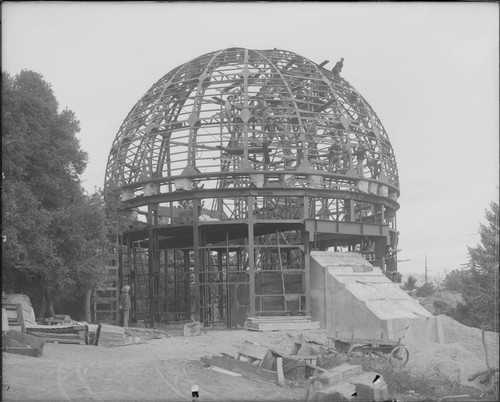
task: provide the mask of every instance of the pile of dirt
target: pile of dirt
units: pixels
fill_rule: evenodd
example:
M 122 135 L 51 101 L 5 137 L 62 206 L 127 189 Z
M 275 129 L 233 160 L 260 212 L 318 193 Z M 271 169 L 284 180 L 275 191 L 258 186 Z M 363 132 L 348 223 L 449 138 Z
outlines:
M 407 366 L 411 372 L 423 374 L 441 376 L 453 382 L 457 382 L 466 386 L 471 386 L 483 390 L 489 387 L 479 383 L 479 379 L 469 382 L 468 377 L 473 374 L 486 369 L 485 354 L 481 339 L 481 329 L 468 327 L 445 315 L 440 315 L 445 339 L 445 344 L 431 344 L 425 347 L 410 349 L 410 360 Z M 485 338 L 488 347 L 490 366 L 499 367 L 499 333 L 486 331 Z

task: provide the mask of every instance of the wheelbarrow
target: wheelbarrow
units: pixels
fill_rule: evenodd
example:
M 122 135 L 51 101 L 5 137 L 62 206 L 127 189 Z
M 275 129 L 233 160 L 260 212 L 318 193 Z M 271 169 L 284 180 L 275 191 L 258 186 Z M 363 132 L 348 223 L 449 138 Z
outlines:
M 405 366 L 409 359 L 409 352 L 404 343 L 411 325 L 406 327 L 405 336 L 397 341 L 388 339 L 378 338 L 358 338 L 350 337 L 352 339 L 335 337 L 333 339 L 336 349 L 347 351 L 348 362 L 352 364 L 361 364 L 365 357 L 380 357 L 388 360 L 391 365 L 396 368 L 401 368 Z

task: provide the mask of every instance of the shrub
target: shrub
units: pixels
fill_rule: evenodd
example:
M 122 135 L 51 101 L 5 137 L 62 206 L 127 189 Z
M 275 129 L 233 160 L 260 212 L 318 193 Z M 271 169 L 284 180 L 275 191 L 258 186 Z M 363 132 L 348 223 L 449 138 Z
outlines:
M 420 287 L 417 288 L 416 293 L 417 297 L 427 297 L 435 293 L 435 289 L 436 290 L 434 285 L 432 282 L 429 282 L 425 283 Z
M 414 276 L 410 275 L 407 279 L 403 286 L 403 288 L 407 290 L 411 290 L 415 288 L 415 283 L 416 285 L 417 280 Z

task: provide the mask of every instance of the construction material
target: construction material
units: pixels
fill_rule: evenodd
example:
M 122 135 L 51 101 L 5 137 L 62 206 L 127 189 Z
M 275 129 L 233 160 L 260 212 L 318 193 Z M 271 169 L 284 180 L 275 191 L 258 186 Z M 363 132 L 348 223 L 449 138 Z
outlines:
M 2 304 L 20 304 L 21 306 L 23 319 L 26 326 L 36 325 L 36 321 L 34 311 L 32 307 L 31 302 L 28 296 L 23 294 L 7 294 L 2 300 Z
M 32 335 L 43 338 L 47 342 L 51 342 L 71 344 L 84 344 L 85 340 L 84 333 L 85 329 L 85 325 L 34 325 L 26 328 L 26 331 Z
M 321 323 L 311 321 L 310 317 L 300 316 L 275 316 L 271 317 L 248 317 L 244 323 L 244 327 L 249 330 L 262 331 L 271 331 L 294 330 L 308 330 L 319 329 Z
M 228 370 L 215 366 L 209 368 L 211 369 L 211 370 L 222 373 L 228 375 L 237 377 L 241 377 L 242 375 L 238 373 Z
M 13 330 L 9 330 L 2 334 L 2 351 L 9 353 L 21 354 L 36 357 L 38 357 L 42 355 L 45 340 L 29 334 L 18 331 Z
M 285 385 L 284 384 L 283 362 L 283 358 L 279 357 L 277 359 L 277 383 L 281 386 Z
M 277 380 L 277 375 L 275 371 L 267 370 L 261 368 L 239 360 L 220 356 L 212 356 L 210 364 L 211 366 L 215 366 L 231 371 L 236 371 L 246 377 L 252 378 L 256 375 L 262 379 L 272 383 L 275 383 Z
M 114 346 L 121 346 L 127 344 L 125 335 L 125 331 L 123 327 L 107 324 L 100 324 L 100 330 L 98 326 L 96 333 L 97 341 L 99 346 L 109 347 Z M 95 342 L 96 347 L 98 345 Z M 99 334 L 97 334 L 98 330 Z
M 19 328 L 22 332 L 26 331 L 25 321 L 24 321 L 22 305 L 19 303 L 2 303 L 2 308 L 6 314 L 8 323 L 8 327 L 14 329 Z

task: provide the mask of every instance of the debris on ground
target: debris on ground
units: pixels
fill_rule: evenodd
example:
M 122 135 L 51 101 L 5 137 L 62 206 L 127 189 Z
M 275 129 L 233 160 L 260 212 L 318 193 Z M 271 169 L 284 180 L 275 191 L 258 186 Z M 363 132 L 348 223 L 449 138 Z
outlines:
M 12 330 L 8 330 L 2 332 L 2 351 L 9 353 L 19 354 L 36 357 L 40 357 L 43 351 L 45 340 L 41 338 L 23 332 Z
M 186 337 L 199 335 L 201 332 L 201 323 L 196 321 L 194 322 L 188 323 L 184 325 L 183 334 Z

